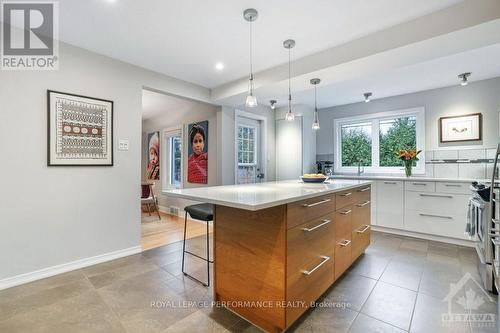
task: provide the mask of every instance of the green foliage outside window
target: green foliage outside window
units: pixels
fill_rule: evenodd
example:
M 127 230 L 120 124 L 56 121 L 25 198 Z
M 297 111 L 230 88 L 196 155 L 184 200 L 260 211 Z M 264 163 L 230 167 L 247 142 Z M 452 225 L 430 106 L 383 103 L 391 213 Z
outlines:
M 371 166 L 372 162 L 371 149 L 372 151 L 371 142 L 371 136 L 360 127 L 352 127 L 348 128 L 342 127 L 342 166 L 357 166 L 359 163 L 363 166 Z
M 402 162 L 398 157 L 399 151 L 405 149 L 416 149 L 416 117 L 407 117 L 405 118 L 400 118 L 385 122 L 381 121 L 380 126 L 381 128 L 379 137 L 380 167 L 394 167 L 401 166 Z

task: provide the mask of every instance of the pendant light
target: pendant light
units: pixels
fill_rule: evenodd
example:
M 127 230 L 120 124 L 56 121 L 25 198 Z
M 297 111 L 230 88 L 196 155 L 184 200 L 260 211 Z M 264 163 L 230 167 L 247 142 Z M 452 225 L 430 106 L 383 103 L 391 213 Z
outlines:
M 258 16 L 257 10 L 252 8 L 246 9 L 243 13 L 244 19 L 250 23 L 250 76 L 249 81 L 248 92 L 245 105 L 250 108 L 256 107 L 258 105 L 256 96 L 254 94 L 254 78 L 253 73 L 252 50 L 252 22 L 256 20 Z
M 295 117 L 292 111 L 292 107 L 291 86 L 291 69 L 290 71 L 291 63 L 291 50 L 295 45 L 295 41 L 291 39 L 290 39 L 283 41 L 283 46 L 287 49 L 289 54 L 288 65 L 289 82 L 288 89 L 289 94 L 288 99 L 288 111 L 285 116 L 286 121 L 293 121 Z
M 310 80 L 310 83 L 315 86 L 314 87 L 315 105 L 314 118 L 312 126 L 313 131 L 314 130 L 319 130 L 320 128 L 318 113 L 317 104 L 317 93 L 316 88 L 318 84 L 319 84 L 321 80 L 318 78 L 314 78 Z

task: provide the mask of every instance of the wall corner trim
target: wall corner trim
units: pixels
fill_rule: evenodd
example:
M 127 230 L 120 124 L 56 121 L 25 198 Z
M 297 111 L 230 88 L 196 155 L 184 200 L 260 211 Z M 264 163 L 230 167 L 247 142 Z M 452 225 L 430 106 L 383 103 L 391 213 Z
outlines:
M 142 246 L 136 246 L 107 253 L 62 264 L 27 273 L 22 274 L 0 280 L 0 290 L 6 289 L 57 275 L 93 265 L 113 260 L 132 255 L 137 254 L 142 252 Z

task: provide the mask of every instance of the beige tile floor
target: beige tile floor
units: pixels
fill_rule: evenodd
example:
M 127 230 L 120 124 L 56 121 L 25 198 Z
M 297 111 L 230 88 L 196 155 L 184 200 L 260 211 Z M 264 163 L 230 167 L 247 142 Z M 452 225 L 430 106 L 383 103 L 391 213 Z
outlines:
M 0 333 L 26 332 L 33 333 L 103 332 L 107 333 L 122 332 L 134 333 L 151 332 L 260 332 L 258 329 L 225 309 L 208 306 L 212 299 L 212 291 L 183 276 L 181 270 L 182 243 L 175 243 L 125 258 L 79 270 L 10 289 L 0 291 Z M 450 245 L 378 233 L 373 233 L 372 244 L 351 269 L 323 295 L 321 304 L 337 304 L 345 307 L 318 307 L 307 312 L 289 331 L 294 332 L 482 332 L 497 332 L 496 322 L 490 327 L 481 327 L 476 323 L 456 323 L 452 326 L 443 326 L 442 314 L 448 312 L 448 305 L 443 300 L 450 288 L 450 283 L 458 282 L 465 273 L 470 273 L 473 278 L 478 279 L 476 254 L 471 249 Z M 188 259 L 186 269 L 201 279 L 206 279 L 206 265 L 198 260 Z M 496 313 L 496 303 L 492 303 L 483 295 L 483 304 L 472 313 Z M 204 253 L 205 239 L 198 237 L 189 241 L 188 247 L 195 252 Z M 466 291 L 460 290 L 457 296 L 464 296 Z

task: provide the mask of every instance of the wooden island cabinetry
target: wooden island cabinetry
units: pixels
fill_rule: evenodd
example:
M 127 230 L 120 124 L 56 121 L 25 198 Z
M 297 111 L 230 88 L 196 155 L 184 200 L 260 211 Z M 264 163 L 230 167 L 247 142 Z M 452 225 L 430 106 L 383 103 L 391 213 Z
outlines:
M 338 192 L 319 195 L 308 199 L 257 210 L 249 210 L 219 205 L 215 206 L 214 243 L 214 292 L 216 300 L 256 325 L 269 332 L 280 332 L 291 326 L 349 267 L 364 251 L 370 243 L 370 184 L 363 184 Z

